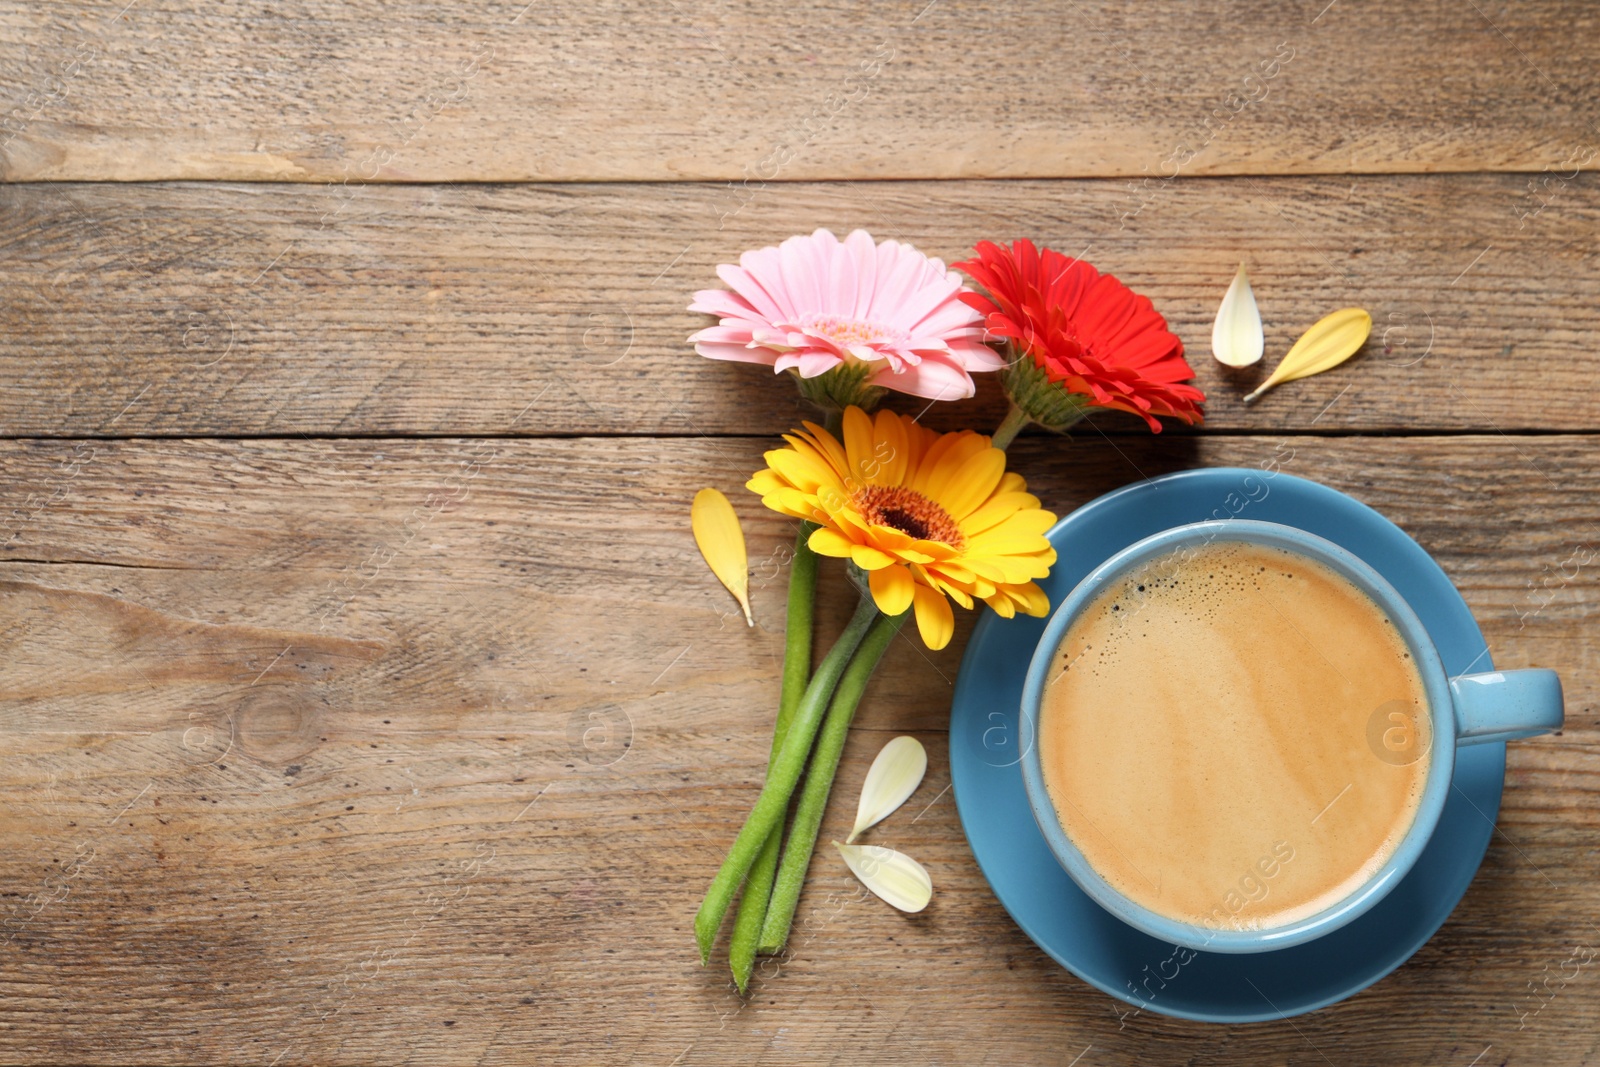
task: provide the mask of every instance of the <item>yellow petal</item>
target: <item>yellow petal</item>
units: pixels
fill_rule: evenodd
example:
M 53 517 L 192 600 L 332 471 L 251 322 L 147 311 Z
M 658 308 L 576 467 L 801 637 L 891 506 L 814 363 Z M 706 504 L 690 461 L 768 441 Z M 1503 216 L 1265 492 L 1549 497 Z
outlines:
M 854 545 L 850 556 L 853 562 L 864 570 L 871 572 L 888 567 L 896 563 L 895 559 L 887 553 L 870 545 Z
M 909 419 L 902 423 L 907 443 L 907 457 L 906 466 L 899 484 L 905 484 L 910 474 L 919 468 L 929 450 L 942 435 Z
M 979 578 L 995 583 L 1004 581 L 1004 572 L 998 565 L 984 558 L 969 556 L 961 561 L 963 566 Z
M 956 548 L 943 542 L 929 539 L 920 539 L 913 542 L 909 548 L 901 553 L 903 557 L 910 559 L 914 553 L 920 557 L 924 557 L 930 560 L 942 560 L 951 559 L 960 555 L 960 551 Z
M 914 598 L 915 614 L 919 632 L 926 646 L 931 650 L 940 650 L 948 644 L 953 634 L 954 624 L 953 611 L 944 595 L 918 583 L 914 588 Z
M 832 470 L 808 447 L 805 452 L 790 448 L 766 452 L 765 458 L 771 469 L 775 471 L 792 486 L 806 492 L 816 492 L 821 485 L 834 482 Z
M 1035 555 L 1045 553 L 1050 547 L 1050 542 L 1041 534 L 1022 532 L 1013 534 L 1003 530 L 999 532 L 990 531 L 968 540 L 966 557 L 969 561 L 975 557 L 987 559 L 1003 566 L 1003 561 L 997 557 Z
M 824 455 L 841 478 L 847 471 L 847 458 L 843 448 L 836 438 L 822 427 L 809 421 L 803 421 L 802 425 L 806 428 L 806 434 L 818 451 Z
M 771 509 L 793 517 L 819 522 L 819 508 L 816 496 L 791 488 L 783 488 L 763 497 L 763 503 Z
M 910 482 L 910 487 L 942 505 L 947 488 L 951 485 L 954 476 L 973 457 L 991 448 L 990 438 L 968 431 L 961 431 L 954 434 L 946 434 L 930 449 Z
M 1261 359 L 1264 349 L 1264 339 L 1261 318 L 1245 266 L 1241 264 L 1223 299 L 1214 322 L 1212 338 L 1213 354 L 1218 361 L 1230 367 L 1245 367 L 1255 363 Z
M 844 844 L 834 841 L 845 863 L 864 885 L 882 900 L 901 911 L 913 913 L 922 911 L 931 900 L 932 882 L 927 870 L 918 862 L 895 850 L 879 846 Z
M 915 543 L 915 539 L 908 534 L 895 528 L 879 524 L 871 524 L 870 531 L 873 543 L 891 552 L 898 552 Z
M 943 488 L 937 499 L 951 517 L 959 523 L 987 500 L 997 486 L 1005 471 L 1006 455 L 1002 450 L 989 447 L 978 452 L 964 463 Z
M 1053 513 L 1040 509 L 1018 509 L 986 530 L 967 530 L 969 550 L 976 552 L 990 539 L 1032 535 L 1042 536 L 1055 524 L 1056 518 Z
M 1003 477 L 996 493 L 1026 492 L 1026 483 L 1024 478 L 1016 472 L 1008 471 Z
M 899 736 L 887 743 L 874 759 L 864 782 L 855 823 L 845 844 L 850 844 L 865 830 L 881 821 L 896 810 L 913 794 L 924 778 L 927 766 L 926 750 L 915 737 Z
M 864 539 L 874 530 L 879 528 L 870 524 L 854 509 L 846 506 L 832 513 L 831 519 L 841 532 L 858 531 Z
M 976 573 L 966 569 L 965 561 L 939 561 L 935 567 L 925 569 L 938 578 L 961 583 L 971 583 L 976 577 Z
M 985 601 L 1001 618 L 1010 619 L 1014 617 L 1016 610 L 1014 602 L 1001 590 Z
M 850 558 L 856 545 L 847 538 L 832 528 L 821 527 L 811 533 L 807 544 L 816 554 L 837 558 Z
M 740 603 L 749 625 L 753 626 L 748 594 L 748 568 L 745 541 L 736 513 L 725 495 L 716 489 L 706 488 L 696 493 L 691 510 L 691 525 L 696 544 L 713 573 Z
M 897 413 L 881 409 L 876 418 L 874 428 L 874 453 L 872 458 L 873 468 L 869 471 L 875 484 L 894 486 L 901 485 L 907 470 L 909 455 L 906 424 Z
M 810 462 L 818 473 L 820 478 L 820 484 L 842 488 L 841 476 L 829 453 L 825 450 L 807 440 L 796 437 L 798 443 L 795 447 L 795 451 Z
M 1028 554 L 1024 555 L 1004 555 L 992 557 L 993 561 L 1001 568 L 1004 584 L 1022 584 L 1032 580 L 1046 577 L 1049 572 L 1049 565 L 1041 555 Z
M 950 581 L 945 580 L 942 576 L 936 579 L 938 588 L 965 609 L 970 610 L 974 605 L 973 599 L 964 589 Z
M 987 530 L 1022 510 L 1040 508 L 1040 500 L 1027 492 L 1015 492 L 999 491 L 959 523 L 962 532 L 969 537 Z
M 1361 308 L 1345 308 L 1327 315 L 1304 333 L 1267 380 L 1243 399 L 1247 404 L 1275 385 L 1326 371 L 1345 361 L 1357 352 L 1368 338 L 1371 328 L 1371 315 Z
M 847 488 L 853 489 L 861 485 L 870 484 L 870 477 L 864 472 L 871 469 L 874 436 L 871 418 L 860 408 L 853 405 L 846 408 L 843 414 L 842 424 L 847 461 L 845 484 Z
M 745 484 L 746 488 L 760 495 L 769 495 L 781 489 L 791 489 L 790 483 L 770 468 L 763 468 L 753 474 Z
M 1036 617 L 1043 617 L 1048 615 L 1050 607 L 1048 595 L 1036 583 L 1030 582 L 1023 585 L 1007 587 L 1006 592 L 1026 614 Z
M 927 495 L 924 483 L 933 470 L 940 465 L 944 456 L 964 438 L 971 436 L 970 431 L 939 434 L 927 441 L 913 468 L 908 471 L 904 484 L 917 491 Z
M 869 584 L 875 603 L 880 611 L 889 616 L 898 616 L 912 605 L 915 583 L 907 567 L 896 565 L 868 572 Z

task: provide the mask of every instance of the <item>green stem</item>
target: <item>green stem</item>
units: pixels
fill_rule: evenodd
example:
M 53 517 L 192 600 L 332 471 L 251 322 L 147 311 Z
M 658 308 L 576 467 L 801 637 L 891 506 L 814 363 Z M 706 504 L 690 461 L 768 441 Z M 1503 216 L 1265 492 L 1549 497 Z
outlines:
M 786 729 L 807 687 L 811 676 L 814 615 L 818 566 L 818 556 L 809 547 L 809 539 L 818 524 L 803 521 L 798 529 L 791 566 L 786 625 L 786 647 L 782 674 L 780 708 L 777 722 L 780 733 L 775 735 L 772 758 L 776 758 L 781 745 L 781 732 Z
M 835 406 L 826 408 L 824 412 L 824 427 L 827 432 L 842 442 L 843 408 Z
M 695 933 L 703 964 L 708 961 L 714 940 L 734 896 L 768 836 L 781 825 L 790 798 L 797 785 L 829 701 L 844 669 L 878 612 L 870 598 L 863 598 L 848 626 L 815 672 L 798 706 L 777 758 L 771 764 L 765 785 L 695 915 Z
M 991 443 L 993 447 L 1003 450 L 1007 449 L 1017 435 L 1031 420 L 1020 407 L 1013 403 L 1004 419 L 993 435 Z
M 769 759 L 769 772 L 779 756 L 785 736 L 811 675 L 812 640 L 818 558 L 808 545 L 809 536 L 817 527 L 811 522 L 802 522 L 797 534 L 789 579 L 785 650 L 780 701 Z M 746 879 L 730 941 L 729 959 L 735 982 L 741 994 L 746 991 L 752 973 L 760 932 L 765 918 L 780 852 L 781 826 L 769 833 Z
M 871 676 L 909 612 L 894 617 L 880 616 L 862 641 L 838 685 L 819 736 L 783 855 L 760 939 L 760 952 L 768 953 L 781 952 L 788 935 L 853 716 Z

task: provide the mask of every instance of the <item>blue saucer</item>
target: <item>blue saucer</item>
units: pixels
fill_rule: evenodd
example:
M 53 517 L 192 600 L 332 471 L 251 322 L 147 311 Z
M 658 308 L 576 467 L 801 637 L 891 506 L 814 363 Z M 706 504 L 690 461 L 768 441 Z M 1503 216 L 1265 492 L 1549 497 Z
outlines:
M 1197 1020 L 1228 1023 L 1279 1019 L 1327 1006 L 1368 987 L 1401 965 L 1442 926 L 1471 883 L 1486 850 L 1500 802 L 1505 766 L 1504 743 L 1459 748 L 1452 788 L 1436 833 L 1409 874 L 1363 917 L 1316 941 L 1267 953 L 1241 955 L 1182 951 L 1126 925 L 1096 905 L 1059 867 L 1034 822 L 1022 782 L 1019 759 L 1030 738 L 1018 737 L 1020 698 L 1025 673 L 1046 619 L 1020 616 L 1008 621 L 985 611 L 966 648 L 953 699 L 950 746 L 954 792 L 966 837 L 996 896 L 1026 934 L 1055 960 L 1088 983 L 1133 1006 L 1119 1012 L 1126 1019 L 1144 1011 Z M 1054 606 L 1097 564 L 1139 539 L 1172 526 L 1213 518 L 1240 517 L 1294 525 L 1342 545 L 1376 569 L 1407 599 L 1431 634 L 1449 674 L 1493 670 L 1486 645 L 1467 606 L 1439 566 L 1400 529 L 1366 505 L 1325 486 L 1285 474 L 1228 468 L 1187 471 L 1141 482 L 1100 497 L 1061 520 L 1048 534 L 1060 557 L 1043 586 Z

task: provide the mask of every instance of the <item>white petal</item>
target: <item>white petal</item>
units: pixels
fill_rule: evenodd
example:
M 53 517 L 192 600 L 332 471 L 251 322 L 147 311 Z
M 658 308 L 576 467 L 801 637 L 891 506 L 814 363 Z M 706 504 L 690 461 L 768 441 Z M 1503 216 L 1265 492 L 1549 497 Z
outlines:
M 841 844 L 835 840 L 835 845 L 846 863 L 867 888 L 887 903 L 901 911 L 913 913 L 922 911 L 931 900 L 932 882 L 927 870 L 915 860 L 895 850 L 879 846 Z
M 893 739 L 883 747 L 871 766 L 864 782 L 855 823 L 846 843 L 853 842 L 860 833 L 879 822 L 895 811 L 913 794 L 925 775 L 927 764 L 926 751 L 918 740 L 908 735 Z
M 1230 367 L 1244 367 L 1255 363 L 1261 359 L 1264 349 L 1264 338 L 1261 318 L 1245 267 L 1242 262 L 1221 303 L 1214 323 L 1212 339 L 1213 354 L 1218 361 Z

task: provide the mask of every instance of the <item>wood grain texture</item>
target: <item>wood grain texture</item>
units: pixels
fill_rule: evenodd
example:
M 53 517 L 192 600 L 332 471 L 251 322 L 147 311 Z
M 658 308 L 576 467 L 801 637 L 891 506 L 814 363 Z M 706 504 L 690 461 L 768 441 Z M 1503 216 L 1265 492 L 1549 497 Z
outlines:
M 1018 931 L 990 894 L 963 840 L 949 792 L 948 690 L 971 619 L 939 655 L 898 641 L 862 707 L 824 833 L 842 832 L 871 755 L 892 732 L 915 732 L 930 750 L 929 779 L 883 836 L 928 865 L 939 888 L 929 912 L 908 920 L 865 896 L 841 866 L 819 857 L 804 896 L 793 951 L 741 1003 L 722 969 L 697 966 L 689 922 L 700 892 L 760 783 L 779 668 L 786 523 L 737 491 L 767 439 L 0 441 L 0 736 L 1 1057 L 9 1062 L 458 1063 L 1068 1063 L 1463 1063 L 1584 1064 L 1600 1055 L 1600 972 L 1564 962 L 1599 947 L 1600 660 L 1592 636 L 1600 592 L 1592 577 L 1600 538 L 1600 444 L 1591 436 L 1421 438 L 1232 437 L 1019 442 L 1013 462 L 1059 512 L 1135 478 L 1195 465 L 1272 463 L 1348 491 L 1388 514 L 1435 555 L 1472 604 L 1499 666 L 1556 666 L 1568 685 L 1565 733 L 1512 746 L 1504 807 L 1485 865 L 1452 920 L 1410 963 L 1366 993 L 1293 1022 L 1220 1027 L 1117 1014 L 1120 1005 L 1057 968 Z M 754 631 L 695 555 L 686 517 L 693 491 L 708 484 L 729 489 L 751 542 Z M 836 631 L 847 612 L 839 575 L 828 570 L 820 625 Z
M 701 359 L 685 339 L 712 318 L 685 310 L 695 289 L 716 286 L 715 265 L 818 225 L 901 238 L 949 262 L 970 254 L 975 241 L 1024 235 L 1086 258 L 1151 295 L 1183 339 L 1209 400 L 1206 432 L 1244 430 L 1600 429 L 1600 357 L 1588 340 L 1600 331 L 1600 283 L 1591 235 L 1600 224 L 1600 191 L 1587 173 L 1531 199 L 1524 176 L 1481 174 L 1350 179 L 1318 178 L 1183 180 L 1135 193 L 1109 182 L 789 183 L 736 203 L 713 185 L 368 186 L 340 192 L 262 185 L 33 185 L 0 187 L 0 276 L 5 328 L 0 334 L 0 435 L 771 433 L 805 414 L 791 386 L 754 367 Z M 1363 356 L 1331 373 L 1282 387 L 1248 408 L 1240 402 L 1303 330 L 1331 309 L 1355 304 L 1371 310 L 1376 327 Z M 1267 327 L 1268 357 L 1253 369 L 1226 371 L 1209 354 L 1214 312 L 1238 262 L 1248 260 Z M 987 382 L 976 404 L 940 405 L 926 415 L 932 425 L 994 427 L 1004 412 L 996 387 Z M 1097 423 L 1106 433 L 1145 433 L 1142 422 L 1114 414 Z
M 1600 45 L 1593 8 L 1577 0 L 1519 4 L 1251 2 L 1196 9 L 1180 0 L 1143 4 L 899 0 L 879 6 L 833 0 L 794 6 L 717 1 L 569 3 L 319 0 L 225 7 L 185 0 L 121 0 L 81 4 L 14 0 L 1 8 L 4 175 L 13 180 L 471 181 L 1140 176 L 1175 166 L 1190 174 L 1334 173 L 1541 168 L 1597 142 L 1592 110 Z
M 3 0 L 0 25 L 0 1061 L 29 1063 L 798 1064 L 1592 1064 L 1600 1060 L 1600 650 L 1600 420 L 1596 253 L 1600 13 L 1582 0 L 1141 4 L 905 0 L 896 4 L 303 0 L 221 5 L 184 0 Z M 1186 342 L 1209 401 L 1207 426 L 1154 438 L 1128 418 L 1093 419 L 1068 441 L 1024 437 L 1012 454 L 1049 505 L 1062 512 L 1135 478 L 1200 465 L 1270 463 L 1346 490 L 1386 512 L 1433 553 L 1465 594 L 1501 667 L 1555 666 L 1567 684 L 1568 729 L 1511 747 L 1504 805 L 1484 866 L 1447 926 L 1398 972 L 1348 1001 L 1290 1022 L 1221 1028 L 1137 1015 L 1055 966 L 1000 909 L 970 856 L 949 791 L 949 734 L 950 687 L 973 616 L 938 655 L 898 640 L 860 710 L 823 834 L 842 832 L 871 755 L 898 731 L 928 745 L 930 776 L 908 808 L 872 833 L 926 862 L 939 889 L 922 916 L 892 913 L 825 854 L 814 863 L 789 954 L 762 967 L 749 1000 L 695 960 L 689 918 L 763 775 L 779 667 L 788 525 L 738 488 L 776 432 L 806 413 L 787 384 L 691 354 L 689 296 L 739 253 L 821 225 L 903 239 L 951 262 L 980 240 L 1027 236 L 1088 259 L 1151 295 Z M 1374 341 L 1346 367 L 1239 404 L 1304 326 L 1350 303 L 1374 313 Z M 686 519 L 694 490 L 729 490 L 750 537 L 754 630 L 696 556 Z M 1248 261 L 1268 327 L 1265 365 L 1229 375 L 1207 353 L 1211 316 L 1239 260 Z M 929 425 L 993 427 L 1002 405 L 990 382 L 975 401 L 927 411 Z M 818 613 L 825 636 L 841 627 L 851 604 L 831 572 Z

